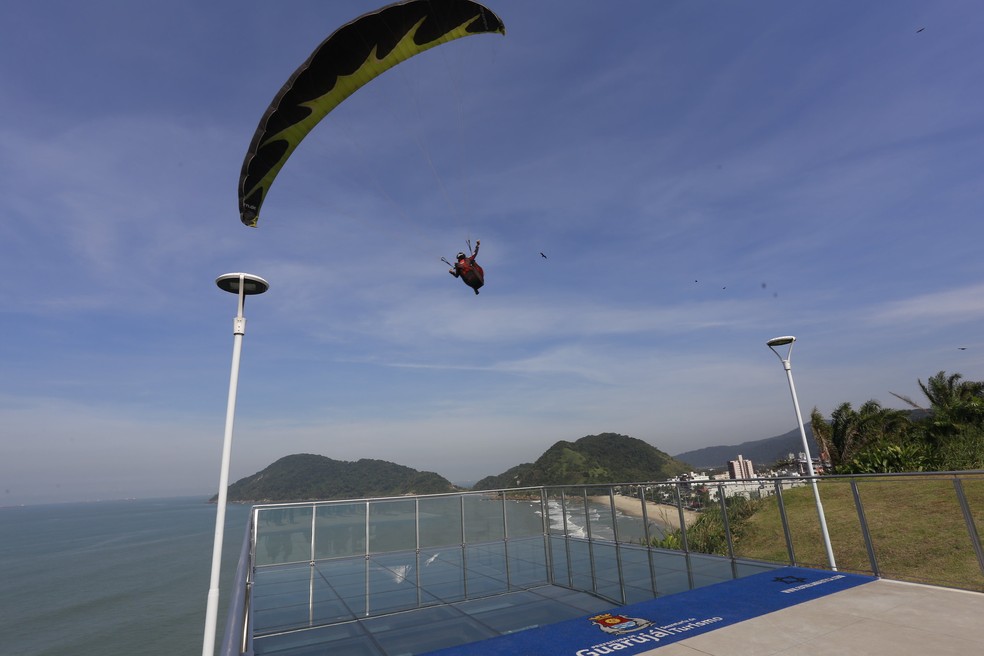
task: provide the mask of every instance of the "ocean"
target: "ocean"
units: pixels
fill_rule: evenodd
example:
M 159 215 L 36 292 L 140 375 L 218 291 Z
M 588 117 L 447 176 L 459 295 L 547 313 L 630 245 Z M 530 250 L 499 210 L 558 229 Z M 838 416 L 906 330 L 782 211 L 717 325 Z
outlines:
M 201 654 L 216 508 L 203 497 L 43 505 L 0 508 L 0 655 L 9 656 L 175 656 Z M 224 630 L 227 606 L 250 507 L 232 504 L 227 509 L 218 623 L 218 643 Z M 573 535 L 582 535 L 589 520 L 595 537 L 609 540 L 614 533 L 608 513 L 590 506 L 587 521 L 583 508 L 574 503 L 567 514 L 567 530 Z M 642 521 L 619 514 L 618 522 L 622 540 L 642 535 Z M 559 529 L 563 524 L 556 501 L 549 502 L 552 528 Z M 518 503 L 529 510 L 528 522 L 539 523 L 539 504 Z M 501 511 L 489 503 L 489 511 L 501 517 Z
M 0 508 L 0 652 L 5 656 L 176 656 L 201 653 L 217 508 L 203 497 L 42 505 Z M 219 635 L 224 629 L 226 607 L 249 513 L 249 506 L 230 504 L 227 509 L 220 594 Z

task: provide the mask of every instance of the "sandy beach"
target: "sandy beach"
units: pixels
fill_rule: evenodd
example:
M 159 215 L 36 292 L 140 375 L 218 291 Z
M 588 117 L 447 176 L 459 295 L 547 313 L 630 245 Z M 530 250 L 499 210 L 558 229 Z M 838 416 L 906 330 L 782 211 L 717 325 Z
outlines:
M 648 520 L 668 529 L 679 529 L 679 512 L 676 506 L 667 504 L 660 504 L 646 501 L 646 511 Z M 636 497 L 628 497 L 615 494 L 614 498 L 616 509 L 627 515 L 635 517 L 643 517 L 641 500 Z M 686 524 L 690 526 L 700 514 L 696 512 L 685 509 L 683 511 Z M 609 498 L 605 496 L 595 496 L 588 499 L 594 503 L 609 504 Z

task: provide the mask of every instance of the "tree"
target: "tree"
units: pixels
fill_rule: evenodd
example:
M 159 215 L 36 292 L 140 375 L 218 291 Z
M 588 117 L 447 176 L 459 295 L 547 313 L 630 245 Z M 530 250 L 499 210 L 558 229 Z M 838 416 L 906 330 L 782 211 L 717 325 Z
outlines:
M 984 467 L 984 382 L 962 380 L 962 374 L 940 371 L 925 382 L 919 379 L 918 383 L 929 404 L 927 409 L 903 394 L 892 394 L 923 414 L 922 418 L 915 418 L 913 412 L 883 408 L 876 400 L 868 401 L 855 411 L 849 402 L 835 408 L 828 423 L 815 407 L 811 415 L 814 435 L 822 450 L 829 457 L 834 473 L 857 473 L 976 469 Z
M 931 406 L 926 409 L 904 395 L 892 394 L 914 408 L 927 412 L 928 416 L 919 422 L 923 442 L 933 455 L 934 465 L 941 470 L 973 469 L 984 466 L 984 382 L 963 380 L 963 376 L 958 373 L 948 375 L 942 370 L 923 383 L 920 379 L 918 385 Z
M 843 403 L 833 411 L 829 424 L 815 407 L 811 413 L 811 418 L 813 433 L 822 451 L 826 453 L 835 472 L 843 471 L 858 455 L 881 444 L 903 440 L 911 426 L 906 412 L 898 410 L 883 408 L 877 400 L 869 400 L 856 410 L 847 402 Z

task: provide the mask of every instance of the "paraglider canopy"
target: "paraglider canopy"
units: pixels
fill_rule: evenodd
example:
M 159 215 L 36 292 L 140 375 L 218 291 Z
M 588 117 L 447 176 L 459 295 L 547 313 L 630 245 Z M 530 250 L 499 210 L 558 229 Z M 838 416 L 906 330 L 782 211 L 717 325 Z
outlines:
M 343 26 L 328 37 L 292 75 L 276 95 L 260 121 L 243 163 L 239 184 L 239 208 L 242 223 L 251 227 L 256 227 L 260 209 L 275 178 L 296 147 L 321 119 L 351 94 L 389 68 L 435 46 L 469 35 L 484 33 L 506 33 L 502 21 L 486 7 L 470 0 L 405 0 L 366 14 Z

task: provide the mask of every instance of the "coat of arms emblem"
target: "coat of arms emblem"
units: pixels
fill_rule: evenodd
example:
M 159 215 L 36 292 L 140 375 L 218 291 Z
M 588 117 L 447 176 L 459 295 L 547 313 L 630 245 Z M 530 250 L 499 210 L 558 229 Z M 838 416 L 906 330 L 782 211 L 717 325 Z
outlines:
M 640 618 L 634 618 L 615 614 L 605 613 L 588 618 L 597 625 L 599 629 L 608 634 L 619 635 L 634 632 L 651 626 L 653 622 Z

